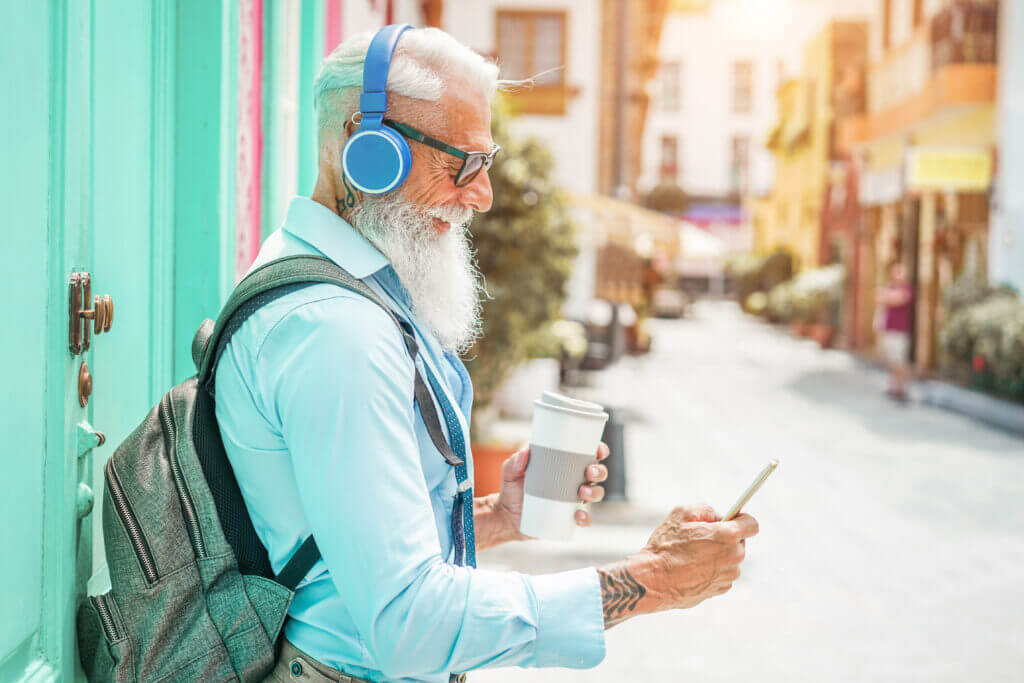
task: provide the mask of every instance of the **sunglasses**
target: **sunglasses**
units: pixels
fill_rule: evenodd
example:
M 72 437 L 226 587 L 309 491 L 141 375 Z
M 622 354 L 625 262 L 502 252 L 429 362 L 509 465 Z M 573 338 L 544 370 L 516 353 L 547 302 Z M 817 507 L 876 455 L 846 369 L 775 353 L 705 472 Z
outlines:
M 492 166 L 495 156 L 501 149 L 499 145 L 493 144 L 492 150 L 488 153 L 475 151 L 471 152 L 466 152 L 435 138 L 429 136 L 409 126 L 386 118 L 382 123 L 408 138 L 453 156 L 462 160 L 462 164 L 455 178 L 454 183 L 456 187 L 463 187 L 472 182 L 482 170 L 487 170 Z

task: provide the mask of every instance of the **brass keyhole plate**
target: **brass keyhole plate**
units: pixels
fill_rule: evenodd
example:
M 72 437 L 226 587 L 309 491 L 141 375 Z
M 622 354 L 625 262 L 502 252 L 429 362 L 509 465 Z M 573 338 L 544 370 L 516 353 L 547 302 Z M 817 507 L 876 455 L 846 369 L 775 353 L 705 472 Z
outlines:
M 78 380 L 78 387 L 79 401 L 82 408 L 86 407 L 92 392 L 93 386 L 93 381 L 87 363 L 83 362 L 80 368 Z

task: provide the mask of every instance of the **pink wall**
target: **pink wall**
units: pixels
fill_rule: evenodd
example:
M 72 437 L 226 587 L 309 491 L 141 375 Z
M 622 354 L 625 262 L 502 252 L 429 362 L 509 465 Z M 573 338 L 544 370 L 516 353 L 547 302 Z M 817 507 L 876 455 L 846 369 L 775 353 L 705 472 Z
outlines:
M 239 0 L 238 98 L 238 123 L 236 181 L 236 280 L 243 276 L 257 255 L 261 241 L 262 128 L 263 34 L 263 0 Z
M 325 56 L 330 54 L 337 45 L 341 42 L 342 36 L 342 25 L 343 21 L 342 12 L 342 0 L 324 0 L 324 7 L 325 15 L 324 19 L 325 29 L 325 38 L 324 42 Z

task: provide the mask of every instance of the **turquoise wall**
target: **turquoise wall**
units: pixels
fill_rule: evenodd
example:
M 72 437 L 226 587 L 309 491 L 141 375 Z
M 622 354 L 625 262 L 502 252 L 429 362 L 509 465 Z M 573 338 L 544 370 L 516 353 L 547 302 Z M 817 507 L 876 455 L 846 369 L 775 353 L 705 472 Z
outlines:
M 201 319 L 214 316 L 235 280 L 235 213 L 239 20 L 236 0 L 36 0 L 7 4 L 0 26 L 0 78 L 8 95 L 0 112 L 5 131 L 0 137 L 0 197 L 6 210 L 0 252 L 7 318 L 0 346 L 7 361 L 0 401 L 0 487 L 0 681 L 81 679 L 74 642 L 74 610 L 80 595 L 101 590 L 106 581 L 100 526 L 101 469 L 112 451 L 170 385 L 192 374 L 190 340 Z M 94 294 L 110 294 L 116 308 L 111 331 L 94 337 L 89 351 L 72 356 L 68 336 L 68 280 L 73 272 L 91 273 Z M 312 111 L 304 103 L 291 131 L 275 130 L 275 121 L 265 121 L 264 147 L 280 139 L 301 140 L 291 182 L 305 192 L 311 187 Z M 310 65 L 322 55 L 322 0 L 308 0 L 300 5 L 302 88 L 308 87 Z M 94 390 L 86 408 L 79 404 L 78 377 L 84 363 L 93 376 Z M 264 101 L 281 101 L 276 82 L 264 80 Z M 264 21 L 270 32 L 266 52 L 278 41 L 275 22 Z M 264 0 L 265 15 L 286 4 Z M 96 448 L 95 429 L 106 434 L 106 443 Z M 271 166 L 274 181 L 282 180 L 282 169 Z

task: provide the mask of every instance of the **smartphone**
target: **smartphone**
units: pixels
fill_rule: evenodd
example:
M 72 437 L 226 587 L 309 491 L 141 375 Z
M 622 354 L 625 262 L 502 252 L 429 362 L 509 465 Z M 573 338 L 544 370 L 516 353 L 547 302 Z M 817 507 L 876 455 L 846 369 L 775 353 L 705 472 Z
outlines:
M 732 519 L 738 515 L 743 507 L 753 496 L 769 476 L 778 466 L 778 460 L 772 460 L 759 474 L 735 503 L 730 508 L 727 513 L 723 516 L 722 521 L 727 521 Z

